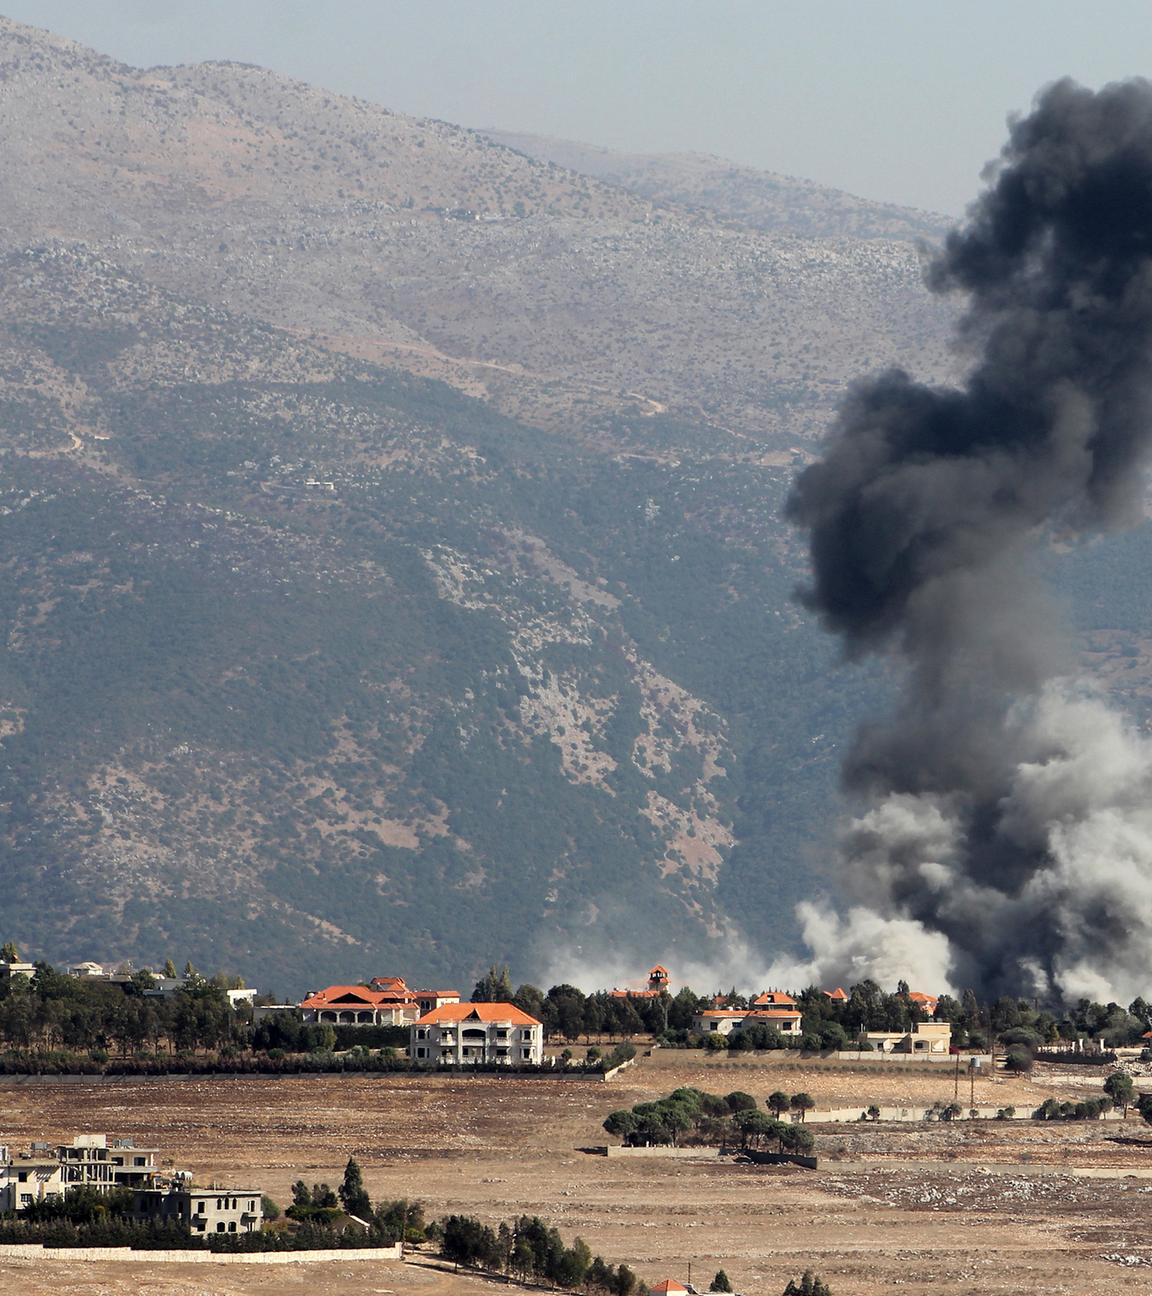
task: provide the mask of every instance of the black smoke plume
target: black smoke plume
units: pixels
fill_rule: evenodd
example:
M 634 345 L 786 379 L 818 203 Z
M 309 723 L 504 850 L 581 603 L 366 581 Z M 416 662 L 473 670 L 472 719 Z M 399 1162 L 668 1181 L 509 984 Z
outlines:
M 905 688 L 893 716 L 860 732 L 843 771 L 847 787 L 871 806 L 844 835 L 845 882 L 858 906 L 853 920 L 830 935 L 852 954 L 851 923 L 868 920 L 871 941 L 883 940 L 884 920 L 922 941 L 928 963 L 938 967 L 943 940 L 952 983 L 983 989 L 1125 999 L 1147 989 L 1152 970 L 1152 751 L 1072 672 L 1072 653 L 1036 560 L 1052 543 L 1087 539 L 1141 520 L 1152 394 L 1152 84 L 1135 80 L 1091 92 L 1065 80 L 1041 92 L 1030 115 L 1015 121 L 987 188 L 927 271 L 933 290 L 968 294 L 959 336 L 972 361 L 962 389 L 932 389 L 895 370 L 856 386 L 844 404 L 823 458 L 800 475 L 789 503 L 789 518 L 809 531 L 814 578 L 803 598 L 852 655 L 889 654 L 905 667 Z

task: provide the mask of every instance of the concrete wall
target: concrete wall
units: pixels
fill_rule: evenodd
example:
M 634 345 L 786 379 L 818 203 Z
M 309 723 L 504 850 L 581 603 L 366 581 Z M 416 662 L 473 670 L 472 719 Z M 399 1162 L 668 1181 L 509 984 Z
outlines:
M 0 1244 L 0 1259 L 28 1259 L 38 1263 L 45 1260 L 60 1260 L 117 1261 L 148 1264 L 161 1263 L 279 1265 L 338 1260 L 402 1261 L 402 1248 L 400 1244 L 390 1247 L 333 1249 L 243 1254 L 216 1254 L 202 1250 L 135 1250 L 126 1247 L 90 1248 L 57 1248 L 23 1244 Z
M 852 1069 L 918 1067 L 934 1074 L 956 1065 L 956 1056 L 947 1054 L 900 1054 L 862 1053 L 855 1050 L 816 1055 L 805 1055 L 796 1050 L 781 1050 L 758 1052 L 739 1052 L 653 1048 L 645 1060 L 645 1066 L 674 1066 L 687 1060 L 710 1068 L 756 1070 L 811 1068 L 817 1071 L 821 1068 Z M 985 1076 L 992 1073 L 991 1055 L 976 1055 Z M 969 1054 L 960 1057 L 962 1080 L 967 1074 Z
M 636 1059 L 632 1058 L 625 1061 L 616 1067 L 604 1072 L 602 1076 L 603 1081 L 608 1081 L 614 1078 L 621 1072 L 635 1064 Z
M 863 1065 L 895 1066 L 913 1064 L 924 1064 L 936 1066 L 956 1066 L 957 1056 L 946 1052 L 940 1053 L 897 1053 L 863 1052 L 852 1050 L 833 1053 L 826 1056 L 841 1062 L 851 1062 Z M 991 1055 L 973 1055 L 965 1054 L 960 1057 L 960 1064 L 962 1075 L 966 1072 L 970 1057 L 976 1057 L 982 1069 L 991 1069 L 992 1062 Z
M 675 1147 L 664 1145 L 633 1147 L 611 1145 L 599 1147 L 598 1151 L 603 1155 L 614 1158 L 708 1159 L 714 1159 L 721 1155 L 717 1146 Z
M 839 1109 L 813 1110 L 806 1113 L 805 1124 L 858 1122 L 868 1103 L 859 1106 Z M 927 1105 L 907 1107 L 880 1107 L 880 1120 L 887 1122 L 924 1122 Z M 1040 1103 L 1017 1106 L 1014 1117 L 1004 1119 L 1031 1120 L 1034 1110 Z M 995 1106 L 976 1106 L 977 1119 L 984 1120 L 996 1119 L 1000 1108 Z M 1123 1119 L 1121 1111 L 1107 1111 L 1098 1119 L 1106 1121 Z M 959 1122 L 972 1119 L 969 1115 L 970 1108 L 961 1100 L 962 1115 L 953 1119 Z

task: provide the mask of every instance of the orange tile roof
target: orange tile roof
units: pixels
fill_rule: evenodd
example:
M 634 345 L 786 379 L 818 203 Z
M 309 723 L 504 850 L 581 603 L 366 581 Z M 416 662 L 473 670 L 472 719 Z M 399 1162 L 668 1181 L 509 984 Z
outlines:
M 654 1293 L 667 1293 L 676 1294 L 683 1293 L 687 1296 L 687 1289 L 683 1284 L 671 1279 L 665 1279 L 651 1287 L 649 1290 Z
M 399 1001 L 395 993 L 372 990 L 362 985 L 335 985 L 312 993 L 299 1004 L 300 1008 L 327 1008 L 340 1006 L 374 1008 L 394 1005 Z
M 418 1019 L 416 1025 L 431 1025 L 457 1023 L 472 1019 L 487 1023 L 507 1022 L 518 1025 L 535 1026 L 542 1025 L 539 1021 L 514 1005 L 506 1002 L 488 1003 L 459 1003 L 442 1005 Z
M 783 992 L 775 991 L 766 991 L 755 997 L 752 1001 L 753 1005 L 761 1005 L 782 1004 L 795 1005 L 796 1001 L 793 997 Z
M 831 1000 L 839 1002 L 845 1002 L 850 998 L 842 987 L 837 987 L 831 991 L 823 990 L 824 995 Z

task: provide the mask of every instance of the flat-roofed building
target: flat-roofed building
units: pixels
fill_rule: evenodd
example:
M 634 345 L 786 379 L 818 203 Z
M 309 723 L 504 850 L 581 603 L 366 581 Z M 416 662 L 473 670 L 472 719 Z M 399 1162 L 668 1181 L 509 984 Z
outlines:
M 206 1236 L 214 1234 L 258 1232 L 262 1227 L 263 1217 L 261 1190 L 217 1187 L 197 1188 L 184 1184 L 177 1184 L 167 1188 L 138 1189 L 133 1193 L 132 1216 L 138 1220 L 154 1220 L 179 1223 L 193 1236 Z
M 61 1165 L 55 1157 L 33 1154 L 10 1159 L 5 1148 L 5 1161 L 0 1164 L 0 1213 L 10 1212 L 19 1213 L 35 1202 L 62 1197 L 65 1191 Z

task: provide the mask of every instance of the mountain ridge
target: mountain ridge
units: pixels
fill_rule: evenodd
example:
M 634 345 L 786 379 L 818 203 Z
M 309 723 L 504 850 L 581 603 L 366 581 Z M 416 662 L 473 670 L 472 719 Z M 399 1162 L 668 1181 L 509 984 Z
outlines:
M 0 871 L 8 938 L 51 959 L 188 959 L 284 993 L 329 980 L 395 972 L 466 984 L 495 959 L 523 978 L 546 975 L 557 951 L 594 963 L 607 950 L 673 966 L 790 946 L 793 904 L 826 883 L 842 747 L 887 683 L 873 666 L 843 666 L 792 594 L 806 571 L 802 542 L 779 518 L 795 465 L 810 460 L 847 384 L 866 370 L 897 363 L 942 382 L 964 362 L 950 348 L 951 307 L 923 289 L 918 250 L 909 240 L 753 229 L 736 210 L 693 210 L 520 156 L 461 127 L 414 119 L 234 63 L 140 71 L 3 21 L 0 28 L 0 552 Z M 1146 554 L 1137 536 L 1109 566 L 1085 554 L 1069 578 L 1094 656 L 1141 707 L 1147 616 L 1129 600 Z

